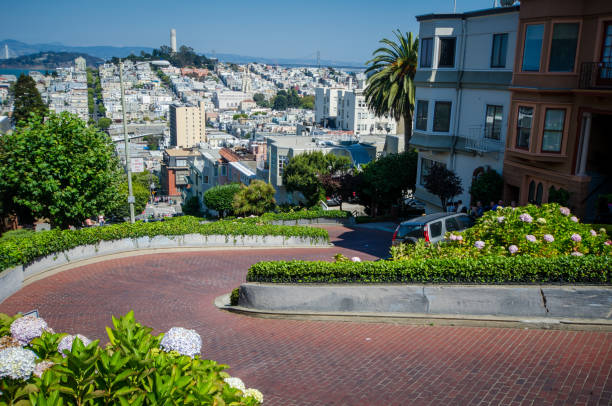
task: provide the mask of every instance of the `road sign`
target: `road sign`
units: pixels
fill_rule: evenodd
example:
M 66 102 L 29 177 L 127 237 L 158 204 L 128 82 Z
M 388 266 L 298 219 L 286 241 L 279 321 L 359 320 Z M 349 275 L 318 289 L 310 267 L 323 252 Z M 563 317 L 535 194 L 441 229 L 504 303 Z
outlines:
M 139 173 L 144 171 L 144 159 L 142 158 L 131 158 L 131 172 L 134 173 Z

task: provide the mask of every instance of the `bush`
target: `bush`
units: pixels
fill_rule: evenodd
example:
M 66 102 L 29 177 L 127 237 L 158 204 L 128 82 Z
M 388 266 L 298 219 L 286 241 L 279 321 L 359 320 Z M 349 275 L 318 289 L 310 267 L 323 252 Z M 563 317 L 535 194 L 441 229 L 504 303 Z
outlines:
M 232 206 L 233 204 L 234 213 L 244 215 L 261 215 L 268 211 L 272 210 L 275 206 L 276 202 L 274 197 L 276 192 L 273 186 L 260 180 L 255 180 L 247 187 L 242 187 L 239 192 L 234 195 Z
M 208 209 L 218 211 L 220 218 L 233 214 L 233 201 L 234 197 L 240 190 L 240 184 L 236 183 L 216 186 L 204 192 L 204 202 Z
M 230 295 L 230 305 L 233 306 L 237 306 L 239 303 L 239 288 L 234 288 L 236 289 L 233 289 Z
M 160 235 L 169 236 L 176 236 L 188 234 L 215 235 L 235 236 L 262 235 L 309 238 L 328 241 L 328 231 L 319 228 L 300 226 L 283 226 L 266 224 L 255 218 L 245 221 L 234 221 L 224 220 L 200 225 L 199 219 L 188 216 L 183 216 L 164 221 L 148 223 L 138 222 L 133 224 L 128 223 L 86 228 L 75 230 L 65 230 L 55 229 L 33 233 L 29 238 L 12 239 L 7 241 L 0 241 L 0 270 L 19 265 L 27 264 L 38 258 L 48 255 L 59 253 L 81 245 L 95 245 L 102 241 L 108 241 L 126 238 L 152 237 Z
M 486 204 L 492 201 L 495 202 L 499 201 L 502 197 L 503 187 L 503 179 L 500 174 L 493 170 L 489 170 L 485 172 L 472 182 L 470 189 L 470 194 L 472 198 L 472 202 L 480 201 Z
M 104 347 L 99 347 L 99 339 L 91 342 L 84 336 L 70 336 L 39 330 L 35 333 L 36 337 L 25 343 L 14 343 L 22 337 L 17 329 L 10 335 L 14 319 L 0 313 L 0 339 L 13 347 L 0 350 L 0 404 L 7 405 L 112 405 L 159 405 L 164 404 L 253 406 L 262 403 L 263 397 L 259 391 L 247 389 L 239 378 L 232 378 L 224 371 L 228 366 L 200 358 L 201 338 L 195 331 L 178 328 L 173 328 L 165 334 L 151 335 L 152 329 L 136 322 L 131 311 L 124 317 L 112 318 L 113 328 L 107 327 L 109 344 Z M 28 323 L 32 326 L 46 325 L 42 319 L 32 317 L 27 320 L 21 319 L 20 323 Z
M 199 215 L 201 211 L 199 201 L 197 196 L 191 196 L 187 198 L 185 202 L 182 206 L 182 210 L 184 214 L 188 215 L 195 216 Z
M 247 274 L 247 282 L 290 283 L 466 283 L 489 284 L 521 283 L 525 284 L 540 283 L 561 283 L 608 284 L 612 283 L 612 258 L 608 256 L 585 256 L 581 257 L 565 256 L 546 258 L 523 256 L 506 257 L 500 256 L 490 256 L 475 258 L 436 258 L 392 261 L 336 262 L 281 261 L 271 262 L 262 262 L 252 265 Z
M 282 213 L 265 213 L 260 218 L 264 221 L 268 222 L 273 221 L 287 221 L 305 219 L 328 218 L 334 218 L 345 219 L 351 216 L 350 212 L 338 210 L 325 210 L 318 208 L 319 209 L 314 209 Z

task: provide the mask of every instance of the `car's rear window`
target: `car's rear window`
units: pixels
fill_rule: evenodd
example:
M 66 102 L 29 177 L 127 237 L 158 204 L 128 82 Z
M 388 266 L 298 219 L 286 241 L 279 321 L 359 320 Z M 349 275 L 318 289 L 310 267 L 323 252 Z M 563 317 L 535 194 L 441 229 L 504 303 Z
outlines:
M 424 231 L 423 233 L 424 225 L 422 224 L 402 224 L 399 229 L 398 236 L 400 238 L 412 237 L 413 238 L 424 238 Z

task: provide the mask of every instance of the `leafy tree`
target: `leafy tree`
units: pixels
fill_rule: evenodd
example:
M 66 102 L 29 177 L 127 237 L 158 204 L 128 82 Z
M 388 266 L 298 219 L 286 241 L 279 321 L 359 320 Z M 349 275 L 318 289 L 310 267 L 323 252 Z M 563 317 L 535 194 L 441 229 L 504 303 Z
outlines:
M 233 205 L 234 195 L 240 191 L 240 184 L 236 183 L 216 186 L 204 192 L 204 202 L 208 209 L 218 211 L 220 218 L 233 214 Z
M 404 125 L 405 148 L 408 149 L 409 143 L 412 133 L 412 122 L 415 92 L 414 79 L 417 67 L 418 39 L 410 33 L 402 34 L 398 29 L 395 33 L 397 43 L 385 38 L 380 41 L 384 46 L 374 51 L 372 59 L 366 63 L 368 67 L 365 72 L 369 76 L 364 94 L 368 105 L 378 116 L 389 114 L 398 120 L 403 117 Z
M 494 170 L 488 170 L 480 175 L 477 179 L 473 180 L 470 189 L 470 193 L 472 202 L 480 201 L 486 203 L 492 201 L 496 202 L 502 198 L 503 186 L 503 177 Z
M 112 123 L 112 120 L 109 118 L 104 117 L 99 119 L 97 124 L 100 129 L 105 130 L 109 128 Z
M 256 93 L 253 95 L 253 99 L 258 105 L 262 102 L 266 101 L 265 96 L 261 93 Z
M 314 109 L 315 97 L 311 95 L 307 95 L 309 96 L 305 96 L 300 99 L 300 107 L 304 109 L 308 109 L 312 110 Z
M 274 187 L 260 180 L 255 180 L 247 187 L 242 187 L 239 192 L 234 195 L 233 206 L 235 214 L 250 215 L 260 215 L 265 213 L 274 209 L 276 202 L 274 197 L 275 195 L 275 191 Z
M 31 77 L 21 74 L 16 82 L 11 88 L 11 92 L 14 102 L 13 118 L 16 124 L 27 121 L 31 113 L 35 114 L 42 120 L 47 114 L 48 108 L 43 102 L 40 94 L 36 88 L 36 83 Z
M 199 216 L 201 212 L 200 207 L 199 200 L 197 196 L 191 196 L 187 198 L 185 202 L 182 206 L 182 210 L 184 214 L 194 216 Z
M 439 197 L 441 201 L 442 208 L 445 212 L 448 200 L 463 192 L 463 189 L 461 185 L 461 179 L 457 177 L 453 171 L 449 170 L 443 165 L 435 163 L 430 169 L 429 173 L 424 177 L 425 187 L 429 192 Z
M 276 110 L 280 110 L 278 111 L 286 110 L 288 106 L 288 101 L 286 96 L 282 95 L 278 95 L 274 98 L 273 109 Z
M 360 187 L 356 189 L 361 200 L 368 206 L 372 208 L 372 215 L 377 215 L 379 210 L 388 208 L 392 205 L 398 203 L 408 189 L 414 189 L 416 181 L 418 154 L 415 150 L 410 150 L 399 154 L 390 154 L 382 157 L 365 165 L 362 172 L 357 176 L 361 179 L 352 182 L 360 182 Z
M 321 181 L 320 177 L 328 174 L 337 175 L 347 172 L 351 167 L 351 163 L 348 157 L 327 154 L 317 151 L 318 152 L 307 153 L 299 155 L 291 159 L 287 165 L 283 173 L 283 183 L 289 192 L 295 191 L 302 193 L 308 206 L 313 206 L 317 204 L 319 200 L 325 197 L 325 190 Z
M 120 198 L 115 207 L 114 207 L 108 212 L 106 214 L 112 217 L 126 218 L 130 216 L 128 200 L 128 186 L 127 177 L 124 176 L 124 179 L 119 186 L 119 190 Z M 132 181 L 132 193 L 135 199 L 134 206 L 134 213 L 137 215 L 143 212 L 149 200 L 150 196 L 149 188 L 138 182 Z
M 48 218 L 52 225 L 65 228 L 71 225 L 78 226 L 87 218 L 108 212 L 116 206 L 119 198 L 118 183 L 121 178 L 114 147 L 108 136 L 71 114 L 65 112 L 58 115 L 52 112 L 44 123 L 40 116 L 33 116 L 13 133 L 0 137 L 0 192 L 1 206 L 5 215 L 17 214 L 24 223 L 40 218 Z
M 565 189 L 561 188 L 556 190 L 554 186 L 550 186 L 549 192 L 548 203 L 557 203 L 563 206 L 567 205 L 570 197 L 570 193 Z

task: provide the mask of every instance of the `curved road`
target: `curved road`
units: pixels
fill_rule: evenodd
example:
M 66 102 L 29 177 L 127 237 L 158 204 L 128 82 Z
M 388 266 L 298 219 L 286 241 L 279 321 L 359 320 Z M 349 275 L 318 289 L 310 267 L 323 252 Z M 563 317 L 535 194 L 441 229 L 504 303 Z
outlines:
M 0 304 L 0 312 L 11 313 L 36 309 L 56 331 L 84 334 L 88 337 L 106 339 L 104 327 L 110 324 L 110 316 L 123 314 L 133 309 L 138 320 L 160 332 L 176 325 L 196 329 L 203 337 L 203 356 L 231 366 L 229 373 L 242 378 L 248 386 L 260 389 L 264 393 L 266 405 L 490 405 L 545 405 L 612 404 L 612 333 L 534 330 L 502 328 L 397 325 L 380 323 L 304 321 L 254 318 L 218 310 L 213 305 L 214 298 L 231 290 L 244 281 L 248 266 L 256 261 L 274 259 L 331 259 L 336 252 L 368 259 L 386 255 L 391 234 L 370 229 L 327 227 L 336 247 L 329 249 L 295 249 L 212 251 L 147 255 L 111 260 L 68 270 L 31 284 Z

